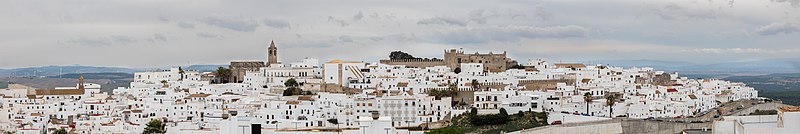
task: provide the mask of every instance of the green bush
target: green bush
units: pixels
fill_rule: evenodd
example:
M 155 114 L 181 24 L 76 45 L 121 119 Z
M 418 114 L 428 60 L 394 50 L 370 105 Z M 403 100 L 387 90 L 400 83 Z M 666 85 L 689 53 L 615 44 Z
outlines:
M 143 133 L 141 134 L 161 134 L 166 133 L 166 129 L 165 127 L 166 125 L 162 123 L 162 121 L 157 119 L 153 119 L 147 124 L 145 129 Z
M 462 134 L 465 132 L 463 132 L 459 129 L 451 127 L 444 127 L 446 128 L 435 129 L 425 133 L 426 134 Z
M 470 118 L 470 122 L 471 124 L 476 126 L 491 125 L 499 125 L 507 123 L 509 121 L 509 117 L 505 109 L 501 107 L 500 111 L 501 112 L 497 114 L 479 115 L 473 114 Z

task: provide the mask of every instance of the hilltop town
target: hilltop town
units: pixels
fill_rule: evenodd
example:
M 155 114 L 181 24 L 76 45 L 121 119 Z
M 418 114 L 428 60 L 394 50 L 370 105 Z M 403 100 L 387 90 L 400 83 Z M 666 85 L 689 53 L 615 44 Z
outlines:
M 691 79 L 680 76 L 678 72 L 665 72 L 646 67 L 623 68 L 605 65 L 554 62 L 543 59 L 532 59 L 522 62 L 512 59 L 504 52 L 473 53 L 460 49 L 443 50 L 443 58 L 420 58 L 400 51 L 392 52 L 388 59 L 372 62 L 362 62 L 358 59 L 324 61 L 308 58 L 295 62 L 280 62 L 277 44 L 270 41 L 266 61 L 232 61 L 229 67 L 210 72 L 200 72 L 177 67 L 164 70 L 134 73 L 129 87 L 119 87 L 110 92 L 101 92 L 101 85 L 87 82 L 81 77 L 74 86 L 40 89 L 21 86 L 8 86 L 0 90 L 0 131 L 29 134 L 62 131 L 70 133 L 184 133 L 188 134 L 219 133 L 390 133 L 394 134 L 423 133 L 431 129 L 445 128 L 459 122 L 454 120 L 468 116 L 504 114 L 544 114 L 547 118 L 535 118 L 545 125 L 590 122 L 594 120 L 637 120 L 686 119 L 685 123 L 723 121 L 718 115 L 735 111 L 723 110 L 724 106 L 756 105 L 769 99 L 759 97 L 758 91 L 744 84 L 714 79 Z M 799 125 L 796 120 L 782 121 L 800 117 L 796 107 L 780 108 L 780 125 L 775 127 Z M 155 121 L 161 124 L 161 130 L 152 130 L 147 126 Z

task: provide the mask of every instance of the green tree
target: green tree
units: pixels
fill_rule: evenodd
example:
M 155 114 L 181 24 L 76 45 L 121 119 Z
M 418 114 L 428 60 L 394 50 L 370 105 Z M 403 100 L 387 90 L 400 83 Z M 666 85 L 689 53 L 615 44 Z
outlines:
M 231 70 L 223 67 L 220 67 L 213 73 L 217 76 L 220 83 L 227 83 L 229 82 L 231 77 L 232 77 L 232 73 Z
M 300 85 L 295 79 L 291 78 L 284 82 L 284 85 L 288 88 L 283 91 L 283 95 L 285 96 L 302 95 L 309 95 L 313 94 L 312 92 L 308 91 L 304 91 L 300 88 L 299 87 Z
M 480 84 L 477 79 L 472 79 L 471 84 L 472 88 L 474 89 L 478 89 L 480 86 Z
M 499 119 L 504 121 L 504 122 L 509 120 L 509 115 L 506 110 L 507 109 L 501 108 L 500 109 L 498 115 Z
M 67 134 L 67 131 L 63 128 L 61 128 L 53 132 L 53 134 Z
M 327 121 L 332 124 L 335 124 L 337 127 L 337 133 L 340 132 L 339 124 L 340 124 L 338 121 L 338 119 L 334 118 L 330 119 L 327 120 Z
M 617 101 L 618 97 L 618 95 L 616 94 L 611 94 L 607 96 L 606 97 L 606 106 L 610 107 L 609 108 L 609 117 L 612 117 L 613 116 L 612 112 L 613 114 L 613 107 Z
M 166 125 L 161 122 L 163 121 L 156 119 L 152 119 L 146 126 L 146 128 L 145 128 L 143 133 L 141 134 L 161 134 L 166 133 L 166 129 L 165 127 Z
M 478 109 L 474 107 L 472 107 L 470 111 L 470 116 L 476 116 L 478 113 Z
M 391 52 L 389 56 L 391 60 L 392 59 L 418 59 L 420 58 L 415 58 L 415 57 L 407 53 L 400 51 L 394 51 L 392 52 Z
M 586 114 L 589 114 L 589 105 L 593 100 L 592 94 L 589 92 L 588 92 L 583 95 L 585 103 L 586 103 Z
M 460 67 L 457 67 L 452 71 L 456 74 L 458 74 L 462 71 Z
M 434 97 L 438 100 L 442 98 L 443 97 L 452 97 L 457 95 L 458 89 L 456 85 L 452 83 L 450 83 L 447 89 L 432 89 L 427 91 L 427 94 L 431 96 L 436 96 Z M 456 104 L 452 104 L 456 101 L 452 100 L 454 101 L 450 104 L 454 105 Z
M 185 72 L 182 68 L 182 67 L 177 68 L 179 69 L 179 74 L 181 75 L 179 80 L 183 80 L 184 78 Z
M 424 133 L 427 134 L 461 134 L 465 133 L 456 128 L 452 127 L 444 127 L 446 128 L 435 129 Z
M 288 79 L 285 83 L 284 81 L 284 84 L 287 88 L 288 87 L 298 87 L 299 85 L 297 81 L 293 78 Z
M 508 68 L 511 69 L 525 69 L 525 66 L 519 65 L 521 64 L 518 64 L 514 65 Z
M 169 83 L 165 80 L 161 80 L 160 83 L 161 83 L 163 87 L 168 87 L 167 83 L 168 84 Z

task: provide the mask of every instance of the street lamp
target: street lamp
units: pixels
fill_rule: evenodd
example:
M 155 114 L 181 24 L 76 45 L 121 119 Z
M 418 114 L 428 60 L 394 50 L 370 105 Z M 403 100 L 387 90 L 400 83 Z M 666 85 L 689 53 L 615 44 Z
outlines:
M 392 128 L 386 127 L 383 129 L 386 130 L 386 134 L 389 134 L 389 130 Z

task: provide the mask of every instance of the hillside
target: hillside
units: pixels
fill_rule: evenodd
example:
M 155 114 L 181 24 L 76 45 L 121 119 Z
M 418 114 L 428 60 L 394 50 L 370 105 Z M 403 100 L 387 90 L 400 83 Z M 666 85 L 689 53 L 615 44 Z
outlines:
M 54 76 L 62 74 L 79 73 L 132 73 L 142 71 L 141 69 L 137 69 L 117 67 L 106 67 L 84 66 L 79 66 L 52 66 L 30 67 L 25 68 L 5 69 L 0 69 L 0 77 L 29 77 L 34 76 L 32 77 L 45 76 Z
M 731 76 L 722 79 L 737 82 L 741 82 L 753 87 L 759 91 L 759 96 L 776 99 L 782 100 L 785 104 L 794 105 L 800 105 L 800 73 L 781 73 L 777 74 L 762 75 L 752 76 Z
M 0 78 L 0 81 L 8 82 L 12 83 L 25 85 L 36 88 L 41 89 L 52 89 L 56 87 L 68 87 L 75 86 L 81 74 L 66 74 L 62 75 L 46 77 L 22 77 Z M 133 74 L 121 73 L 85 73 L 83 75 L 86 82 L 90 83 L 94 83 L 102 85 L 101 90 L 107 92 L 112 90 L 118 87 L 128 87 L 133 78 Z

